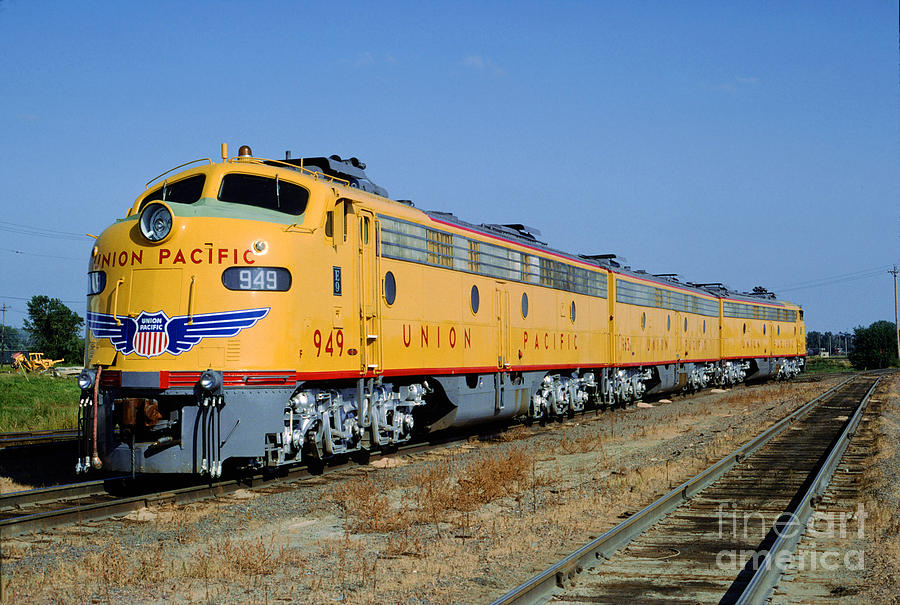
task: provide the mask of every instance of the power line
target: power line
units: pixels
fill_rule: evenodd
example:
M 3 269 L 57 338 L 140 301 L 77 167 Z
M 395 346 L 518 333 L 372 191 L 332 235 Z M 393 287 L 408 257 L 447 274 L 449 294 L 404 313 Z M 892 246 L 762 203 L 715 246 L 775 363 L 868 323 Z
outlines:
M 87 234 L 82 234 L 29 226 L 4 221 L 0 221 L 0 231 L 15 233 L 22 235 L 34 236 L 55 239 L 84 240 Z
M 780 293 L 797 290 L 823 287 L 843 283 L 872 278 L 882 274 L 889 266 L 883 265 L 876 268 L 863 270 L 844 274 L 820 278 L 804 282 L 801 282 L 784 287 L 772 288 L 772 290 Z
M 20 297 L 12 296 L 0 295 L 0 299 L 13 300 L 26 301 L 30 301 L 32 297 Z M 60 299 L 60 302 L 67 303 L 77 304 L 78 303 L 84 303 L 86 299 L 70 300 L 64 300 Z M 52 296 L 48 298 L 53 298 Z
M 779 289 L 798 287 L 804 285 L 811 283 L 815 283 L 826 280 L 838 279 L 846 277 L 856 276 L 865 273 L 880 271 L 890 266 L 884 265 L 883 265 L 869 269 L 860 270 L 831 276 L 827 276 L 785 285 Z
M 84 258 L 79 258 L 62 256 L 50 255 L 6 248 L 0 248 L 0 251 L 3 251 L 19 255 L 23 255 L 57 259 L 77 261 L 84 261 Z

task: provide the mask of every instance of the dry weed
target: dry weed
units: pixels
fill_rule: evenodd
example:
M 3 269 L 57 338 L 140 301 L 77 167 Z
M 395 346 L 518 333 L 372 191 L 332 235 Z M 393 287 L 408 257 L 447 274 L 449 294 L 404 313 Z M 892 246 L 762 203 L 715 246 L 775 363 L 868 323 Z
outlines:
M 409 516 L 402 511 L 392 507 L 387 496 L 384 491 L 393 486 L 382 482 L 379 486 L 368 476 L 347 481 L 332 491 L 332 500 L 340 506 L 344 517 L 351 522 L 347 529 L 352 532 L 375 533 L 390 531 L 395 531 L 404 527 L 409 523 Z
M 483 453 L 465 467 L 459 474 L 455 508 L 460 511 L 470 511 L 482 505 L 503 497 L 520 493 L 530 484 L 532 466 L 530 457 L 521 449 L 514 448 L 505 453 Z
M 530 438 L 534 436 L 534 432 L 527 426 L 523 425 L 518 425 L 501 432 L 490 439 L 491 441 L 500 442 L 508 442 Z
M 456 485 L 451 478 L 452 470 L 449 462 L 428 464 L 417 478 L 413 496 L 418 515 L 418 520 L 424 522 L 437 522 L 443 519 L 448 511 L 455 509 L 456 493 Z
M 209 545 L 198 553 L 187 568 L 187 576 L 208 580 L 219 580 L 234 582 L 258 576 L 272 575 L 281 568 L 302 569 L 307 563 L 305 555 L 300 549 L 286 546 L 275 546 L 273 535 L 267 544 L 261 540 L 234 541 L 227 539 L 222 542 Z
M 34 489 L 34 487 L 28 485 L 20 484 L 6 477 L 0 477 L 0 494 L 10 493 Z
M 415 557 L 421 557 L 423 553 L 423 547 L 425 540 L 421 529 L 413 526 L 405 526 L 399 533 L 395 533 L 390 536 L 387 544 L 379 555 L 382 558 L 397 558 L 402 556 Z
M 606 454 L 603 447 L 604 436 L 602 432 L 594 432 L 596 433 L 586 435 L 579 437 L 573 437 L 568 433 L 561 438 L 559 444 L 559 450 L 566 454 L 580 454 L 587 453 L 599 450 L 604 460 L 606 459 Z

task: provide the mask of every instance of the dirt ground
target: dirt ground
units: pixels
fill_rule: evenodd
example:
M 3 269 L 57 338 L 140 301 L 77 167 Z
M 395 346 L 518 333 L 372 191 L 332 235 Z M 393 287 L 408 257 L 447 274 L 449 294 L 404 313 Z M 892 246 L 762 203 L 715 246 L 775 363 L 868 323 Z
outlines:
M 644 506 L 836 382 L 837 378 L 818 383 L 774 384 L 722 391 L 589 415 L 543 427 L 521 427 L 471 440 L 463 445 L 412 455 L 399 455 L 301 483 L 288 490 L 273 486 L 241 491 L 212 502 L 139 511 L 123 518 L 86 524 L 2 541 L 4 602 L 135 602 L 478 603 L 492 600 Z M 884 554 L 885 570 L 897 562 L 896 524 Z M 888 497 L 898 498 L 897 464 L 887 467 Z M 891 422 L 898 428 L 897 405 Z
M 882 413 L 877 421 L 876 434 L 877 451 L 865 478 L 866 487 L 862 499 L 865 510 L 869 511 L 869 524 L 865 539 L 865 567 L 861 584 L 865 587 L 860 594 L 860 601 L 872 603 L 900 603 L 900 375 L 892 378 L 889 388 L 884 391 Z

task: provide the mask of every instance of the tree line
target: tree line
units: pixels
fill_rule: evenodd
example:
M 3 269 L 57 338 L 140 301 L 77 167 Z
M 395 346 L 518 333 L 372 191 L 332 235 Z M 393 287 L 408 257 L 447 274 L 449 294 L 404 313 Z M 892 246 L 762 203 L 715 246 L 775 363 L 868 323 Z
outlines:
M 27 303 L 27 316 L 22 329 L 5 326 L 3 332 L 4 361 L 8 359 L 11 353 L 30 350 L 39 351 L 54 359 L 63 359 L 68 363 L 75 365 L 83 363 L 84 343 L 82 332 L 84 321 L 80 316 L 65 305 L 61 300 L 43 295 L 32 296 Z
M 811 355 L 818 355 L 826 352 L 832 355 L 846 354 L 851 364 L 857 369 L 874 369 L 898 366 L 897 341 L 895 323 L 882 320 L 873 323 L 867 327 L 861 326 L 855 327 L 853 333 L 843 332 L 836 333 L 811 331 L 807 333 L 807 352 Z
M 826 352 L 832 355 L 846 354 L 853 346 L 854 333 L 845 332 L 837 332 L 833 333 L 830 331 L 823 332 L 813 331 L 808 331 L 806 338 L 807 351 L 811 354 L 819 354 Z

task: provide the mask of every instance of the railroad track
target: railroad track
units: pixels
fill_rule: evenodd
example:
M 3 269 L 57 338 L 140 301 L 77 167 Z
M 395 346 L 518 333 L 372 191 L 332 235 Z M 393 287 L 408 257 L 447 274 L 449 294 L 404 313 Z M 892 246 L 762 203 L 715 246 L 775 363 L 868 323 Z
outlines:
M 879 451 L 877 440 L 879 420 L 886 398 L 877 393 L 870 398 L 866 413 L 862 419 L 810 522 L 811 531 L 805 532 L 798 545 L 798 555 L 787 569 L 778 584 L 771 601 L 773 605 L 786 605 L 800 602 L 806 605 L 834 603 L 837 597 L 851 597 L 865 589 L 865 580 L 861 578 L 839 578 L 829 564 L 837 558 L 846 568 L 861 567 L 864 561 L 860 541 L 868 537 L 864 504 L 867 499 L 867 486 L 864 479 L 866 471 Z
M 4 433 L 0 433 L 0 449 L 29 446 L 55 444 L 76 441 L 78 436 L 78 429 L 61 429 L 57 430 L 50 430 Z
M 493 605 L 542 602 L 597 603 L 713 602 L 728 603 L 760 603 L 769 597 L 783 570 L 775 562 L 793 552 L 816 502 L 822 495 L 881 377 L 866 375 L 851 377 L 800 408 L 745 445 L 583 547 L 494 601 Z
M 227 495 L 236 490 L 265 483 L 275 486 L 281 484 L 286 485 L 320 475 L 302 466 L 287 471 L 286 475 L 272 479 L 261 474 L 213 483 L 170 485 L 170 477 L 141 476 L 138 483 L 129 482 L 126 477 L 116 477 L 0 495 L 0 532 L 7 537 L 84 521 L 98 520 L 161 504 L 184 504 Z M 452 435 L 427 443 L 411 444 L 399 447 L 395 452 L 373 453 L 369 459 L 373 460 L 396 453 L 411 454 L 465 442 L 469 437 L 484 432 L 487 427 L 480 427 L 475 431 Z M 328 474 L 344 470 L 357 463 L 349 459 L 343 463 L 326 467 L 321 474 Z M 582 414 L 597 413 L 593 411 Z
M 268 476 L 261 473 L 214 483 L 192 484 L 186 477 L 180 486 L 172 488 L 172 477 L 141 477 L 139 482 L 129 482 L 127 476 L 24 491 L 0 495 L 0 534 L 9 537 L 80 522 L 98 520 L 129 513 L 147 507 L 168 504 L 180 505 L 224 496 L 237 490 L 264 485 L 276 491 L 291 489 L 298 483 L 314 478 L 341 472 L 377 459 L 397 454 L 413 454 L 466 442 L 470 435 L 466 434 L 428 443 L 407 444 L 393 451 L 372 453 L 366 461 L 358 461 L 348 458 L 315 472 L 305 467 L 296 467 L 279 476 Z

